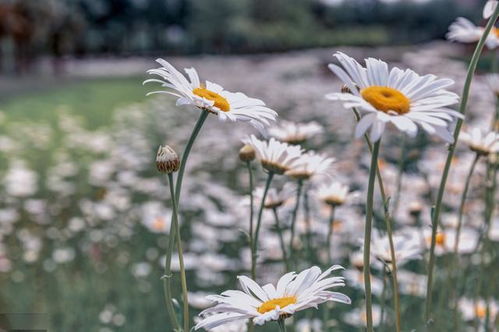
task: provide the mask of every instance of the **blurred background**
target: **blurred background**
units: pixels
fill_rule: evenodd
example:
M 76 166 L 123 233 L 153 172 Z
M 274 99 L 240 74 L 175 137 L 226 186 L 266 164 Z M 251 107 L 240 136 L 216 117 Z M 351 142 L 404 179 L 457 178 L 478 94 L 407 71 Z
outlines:
M 140 84 L 147 78 L 146 70 L 157 66 L 153 60 L 161 56 L 180 68 L 195 66 L 203 78 L 223 84 L 228 90 L 241 91 L 262 99 L 289 121 L 319 121 L 329 134 L 320 143 L 333 153 L 350 143 L 352 119 L 344 120 L 340 114 L 323 116 L 330 106 L 321 96 L 341 86 L 327 70 L 333 51 L 341 49 L 356 57 L 372 56 L 426 70 L 464 77 L 467 52 L 474 46 L 455 46 L 443 41 L 449 25 L 460 15 L 482 24 L 481 10 L 485 1 L 477 0 L 0 0 L 0 235 L 0 313 L 47 313 L 46 321 L 39 323 L 56 331 L 165 331 L 166 320 L 160 279 L 170 215 L 166 182 L 158 177 L 153 164 L 156 147 L 166 142 L 180 151 L 194 123 L 193 112 L 175 109 L 173 100 L 144 97 L 153 87 Z M 234 275 L 245 271 L 244 237 L 233 224 L 245 229 L 246 215 L 237 204 L 246 197 L 246 174 L 236 158 L 240 140 L 231 128 L 209 120 L 204 138 L 199 142 L 198 151 L 210 149 L 210 159 L 194 154 L 190 171 L 194 174 L 183 191 L 191 198 L 185 208 L 183 232 L 191 241 L 187 249 L 190 283 L 193 288 L 193 307 L 201 309 L 205 293 L 236 287 Z M 395 164 L 399 154 L 395 140 L 384 158 Z M 406 167 L 413 167 L 421 152 L 417 142 Z M 422 298 L 405 301 L 408 312 L 419 306 Z M 345 152 L 346 159 L 359 157 L 359 145 L 354 152 Z M 339 322 L 341 331 L 351 331 L 346 322 Z M 190 228 L 189 219 L 206 222 Z M 6 317 L 0 314 L 0 324 L 8 324 Z M 357 303 L 363 297 L 349 293 Z M 351 164 L 344 171 L 355 169 Z M 266 274 L 272 280 L 276 274 Z M 23 317 L 19 321 L 35 319 Z

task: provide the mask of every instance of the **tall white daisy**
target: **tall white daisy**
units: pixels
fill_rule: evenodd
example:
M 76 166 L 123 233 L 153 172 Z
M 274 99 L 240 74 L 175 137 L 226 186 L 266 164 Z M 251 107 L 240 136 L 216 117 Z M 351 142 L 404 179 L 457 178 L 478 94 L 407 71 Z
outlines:
M 260 140 L 253 135 L 252 135 L 242 140 L 242 142 L 251 146 L 255 150 L 257 157 L 260 161 L 263 167 L 269 171 L 278 174 L 283 174 L 292 168 L 297 159 L 302 155 L 302 147 L 289 145 L 289 144 L 280 142 L 273 138 L 268 141 Z
M 329 277 L 332 272 L 344 268 L 336 265 L 322 272 L 320 268 L 315 266 L 299 273 L 291 272 L 286 274 L 280 278 L 276 286 L 269 284 L 261 287 L 253 280 L 244 276 L 238 277 L 242 290 L 228 290 L 219 295 L 208 296 L 208 299 L 218 304 L 213 307 L 207 309 L 199 314 L 204 318 L 195 326 L 195 330 L 203 328 L 208 330 L 231 322 L 248 319 L 252 319 L 255 324 L 262 325 L 267 322 L 292 315 L 297 312 L 310 308 L 316 308 L 320 304 L 330 301 L 351 304 L 350 298 L 342 293 L 329 291 L 330 288 L 345 286 L 344 277 Z
M 412 136 L 417 134 L 417 124 L 427 132 L 438 136 L 449 142 L 454 141 L 449 129 L 449 124 L 456 118 L 462 118 L 461 114 L 447 107 L 457 103 L 460 98 L 455 94 L 444 89 L 453 84 L 451 79 L 439 79 L 433 75 L 421 76 L 411 70 L 402 70 L 396 67 L 389 70 L 387 63 L 377 59 L 369 58 L 365 60 L 366 67 L 361 66 L 357 61 L 339 51 L 335 55 L 343 68 L 331 63 L 328 67 L 344 82 L 350 91 L 346 92 L 328 94 L 326 97 L 331 100 L 339 100 L 344 102 L 344 106 L 348 108 L 354 108 L 365 113 L 357 125 L 355 133 L 357 137 L 361 136 L 370 128 L 370 137 L 374 142 L 379 140 L 387 123 L 392 123 L 400 130 Z
M 319 124 L 315 122 L 303 123 L 298 123 L 287 121 L 279 121 L 277 124 L 268 128 L 268 135 L 277 139 L 283 142 L 291 144 L 301 144 L 312 137 L 323 132 L 323 127 Z
M 177 106 L 184 105 L 192 105 L 217 115 L 220 121 L 246 121 L 260 129 L 269 125 L 271 121 L 275 121 L 278 113 L 265 106 L 264 102 L 255 98 L 251 98 L 240 92 L 235 93 L 225 90 L 218 84 L 208 81 L 202 83 L 195 69 L 190 67 L 184 69 L 189 78 L 187 78 L 169 63 L 162 59 L 155 60 L 162 66 L 159 68 L 148 70 L 148 73 L 154 75 L 161 77 L 161 79 L 148 79 L 144 83 L 154 82 L 159 83 L 167 89 L 163 90 L 150 92 L 149 94 L 163 93 L 172 95 L 178 97 L 177 102 Z
M 486 133 L 477 128 L 473 128 L 472 130 L 463 132 L 459 135 L 459 140 L 466 144 L 470 150 L 482 155 L 487 155 L 499 152 L 499 133 L 493 132 L 488 132 Z
M 484 32 L 485 28 L 476 25 L 467 19 L 462 17 L 458 17 L 449 27 L 449 31 L 446 35 L 447 40 L 463 43 L 474 43 L 479 41 Z M 486 46 L 490 49 L 495 49 L 499 44 L 499 34 L 497 28 L 493 28 L 487 37 Z

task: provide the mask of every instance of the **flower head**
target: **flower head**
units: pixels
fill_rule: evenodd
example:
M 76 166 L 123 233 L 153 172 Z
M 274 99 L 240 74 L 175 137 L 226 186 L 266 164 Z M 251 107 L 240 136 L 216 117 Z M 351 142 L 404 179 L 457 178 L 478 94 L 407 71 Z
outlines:
M 204 328 L 208 330 L 231 322 L 247 319 L 252 319 L 255 324 L 261 325 L 269 321 L 292 315 L 296 312 L 317 306 L 325 302 L 332 301 L 348 304 L 352 303 L 349 297 L 341 293 L 327 290 L 334 287 L 345 287 L 344 277 L 329 277 L 332 272 L 343 268 L 336 265 L 322 272 L 320 268 L 315 266 L 299 273 L 291 272 L 286 274 L 280 278 L 276 286 L 269 284 L 261 287 L 253 280 L 244 276 L 238 277 L 242 290 L 228 290 L 219 295 L 210 296 L 207 298 L 218 304 L 205 310 L 199 314 L 205 318 L 195 325 L 195 329 Z
M 269 125 L 271 121 L 275 121 L 277 113 L 265 106 L 265 103 L 259 99 L 251 98 L 240 92 L 235 93 L 225 90 L 219 85 L 209 81 L 201 82 L 196 70 L 193 68 L 185 68 L 188 79 L 168 62 L 162 59 L 157 59 L 157 61 L 162 67 L 149 70 L 148 73 L 162 77 L 159 79 L 149 79 L 143 83 L 155 82 L 160 84 L 167 90 L 155 91 L 148 94 L 163 93 L 172 95 L 179 98 L 177 100 L 177 105 L 192 105 L 217 115 L 221 121 L 244 121 L 249 122 L 256 127 L 260 129 Z
M 268 128 L 268 134 L 273 137 L 283 142 L 291 144 L 301 144 L 315 135 L 319 134 L 323 132 L 323 127 L 315 122 L 303 123 L 297 123 L 286 121 L 279 121 L 279 123 L 273 126 Z
M 420 258 L 422 249 L 418 238 L 411 238 L 406 235 L 394 235 L 393 238 L 396 262 L 400 266 L 413 259 Z M 385 264 L 391 269 L 392 258 L 389 239 L 387 235 L 382 235 L 377 231 L 375 230 L 372 235 L 371 250 L 371 255 Z
M 290 183 L 286 183 L 279 192 L 276 188 L 269 188 L 264 205 L 265 209 L 271 209 L 276 208 L 281 206 L 288 200 L 292 197 L 295 191 L 292 187 Z M 264 188 L 260 187 L 255 189 L 254 195 L 257 201 L 260 201 L 263 196 L 263 189 Z
M 386 123 L 392 123 L 400 130 L 412 136 L 417 133 L 417 125 L 421 126 L 428 133 L 437 135 L 449 142 L 453 142 L 453 137 L 449 131 L 448 126 L 455 118 L 462 118 L 461 114 L 446 107 L 458 103 L 458 95 L 444 89 L 453 84 L 451 79 L 439 79 L 433 75 L 421 76 L 411 70 L 402 70 L 396 67 L 389 70 L 388 65 L 383 61 L 371 58 L 365 59 L 366 67 L 362 66 L 354 59 L 338 51 L 335 56 L 339 61 L 343 68 L 333 64 L 328 66 L 347 86 L 352 93 L 332 93 L 325 96 L 331 100 L 339 100 L 344 102 L 344 107 L 353 108 L 366 113 L 357 125 L 355 133 L 357 137 L 361 136 L 371 127 L 370 136 L 373 141 L 379 140 L 385 128 Z
M 462 132 L 459 139 L 469 147 L 469 149 L 481 155 L 487 155 L 499 152 L 499 134 L 495 132 L 490 132 L 486 133 L 477 128 L 475 128 L 469 131 Z
M 257 157 L 260 161 L 263 167 L 269 171 L 278 174 L 283 174 L 287 171 L 292 168 L 295 162 L 302 154 L 302 149 L 298 146 L 292 146 L 286 143 L 280 142 L 272 138 L 268 141 L 264 141 L 260 140 L 253 135 L 242 140 L 244 143 L 252 147 L 256 152 Z
M 338 206 L 343 205 L 346 201 L 348 197 L 349 191 L 350 190 L 348 185 L 345 185 L 339 182 L 333 182 L 329 183 L 321 184 L 317 190 L 317 195 L 320 200 L 329 205 L 334 206 Z
M 466 18 L 460 17 L 449 26 L 449 30 L 445 37 L 449 40 L 464 43 L 471 43 L 478 42 L 482 36 L 484 32 L 484 28 L 477 26 Z M 487 37 L 486 42 L 486 46 L 490 49 L 495 49 L 499 44 L 499 37 L 498 30 L 494 27 Z
M 324 174 L 331 166 L 334 161 L 334 159 L 321 154 L 317 154 L 314 152 L 308 152 L 302 155 L 296 160 L 295 165 L 290 169 L 285 174 L 295 179 L 304 180 L 309 179 L 315 175 Z

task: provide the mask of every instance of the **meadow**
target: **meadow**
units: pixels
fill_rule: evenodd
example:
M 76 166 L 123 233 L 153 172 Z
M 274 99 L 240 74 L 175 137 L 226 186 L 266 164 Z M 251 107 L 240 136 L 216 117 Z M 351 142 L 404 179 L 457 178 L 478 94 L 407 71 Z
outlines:
M 149 76 L 144 72 L 130 77 L 75 80 L 1 98 L 0 107 L 0 311 L 11 313 L 47 313 L 50 331 L 172 331 L 163 293 L 164 259 L 171 236 L 172 204 L 166 176 L 156 170 L 155 159 L 158 146 L 167 144 L 181 154 L 200 111 L 193 107 L 176 107 L 174 96 L 145 96 L 156 87 L 141 84 Z M 337 263 L 346 269 L 333 273 L 345 277 L 346 286 L 337 290 L 350 297 L 352 304 L 326 304 L 294 315 L 286 321 L 294 331 L 363 331 L 366 321 L 362 252 L 371 155 L 363 138 L 354 138 L 355 116 L 340 103 L 324 99 L 325 94 L 341 91 L 343 83 L 327 69 L 335 48 L 268 55 L 175 57 L 171 61 L 177 69 L 194 66 L 203 77 L 260 99 L 279 114 L 279 121 L 288 121 L 314 129 L 298 140 L 305 150 L 321 153 L 336 160 L 327 169 L 327 176 L 301 183 L 292 177 L 276 176 L 271 188 L 282 193 L 271 197 L 279 203 L 263 210 L 258 253 L 258 284 L 275 283 L 288 269 L 284 263 L 280 236 L 291 243 L 288 259 L 300 271 L 315 265 L 325 269 Z M 236 275 L 250 275 L 251 255 L 248 246 L 249 182 L 247 165 L 238 158 L 244 137 L 261 133 L 244 122 L 221 122 L 210 114 L 193 147 L 184 181 L 179 217 L 192 323 L 196 314 L 212 305 L 204 296 L 239 287 Z M 392 269 L 386 235 L 386 209 L 391 216 L 398 254 L 398 285 L 403 331 L 423 331 L 433 206 L 437 193 L 449 146 L 442 139 L 421 131 L 411 138 L 392 126 L 386 126 L 378 163 L 388 201 L 375 189 L 371 270 L 373 324 L 378 331 L 396 331 L 396 316 Z M 450 171 L 437 233 L 432 315 L 429 331 L 493 331 L 497 323 L 499 220 L 489 202 L 497 202 L 497 192 L 490 197 L 490 170 L 498 161 L 481 156 L 460 141 Z M 340 48 L 354 58 L 378 57 L 402 68 L 455 80 L 449 90 L 461 94 L 470 54 L 465 48 L 440 42 L 416 47 Z M 482 62 L 480 71 L 473 81 L 464 130 L 475 128 L 497 131 L 496 106 L 497 91 L 486 78 L 489 62 Z M 174 254 L 172 285 L 176 316 L 182 321 L 182 302 L 179 259 Z M 348 187 L 341 202 L 327 203 L 319 189 L 330 180 Z M 255 215 L 268 174 L 256 161 L 251 163 L 255 184 Z M 293 144 L 291 135 L 273 125 L 265 134 Z M 245 323 L 221 328 L 212 331 L 246 331 Z M 255 331 L 277 331 L 277 324 L 270 322 Z M 459 200 L 470 177 L 464 211 Z M 463 221 L 457 248 L 455 242 L 459 217 Z M 297 241 L 289 234 L 295 217 Z M 276 228 L 276 216 L 283 229 Z

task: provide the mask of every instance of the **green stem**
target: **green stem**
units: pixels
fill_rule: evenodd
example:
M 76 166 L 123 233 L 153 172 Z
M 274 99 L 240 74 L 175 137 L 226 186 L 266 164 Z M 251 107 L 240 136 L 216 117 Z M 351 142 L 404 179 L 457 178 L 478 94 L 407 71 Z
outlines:
M 254 209 L 254 205 L 253 184 L 253 174 L 252 170 L 251 163 L 252 162 L 248 161 L 246 162 L 249 176 L 249 181 L 250 209 L 250 215 L 249 228 L 249 232 L 250 248 L 254 247 L 253 246 L 253 230 L 254 226 L 253 224 L 254 216 L 253 218 Z M 252 277 L 254 278 L 253 274 Z
M 300 204 L 301 193 L 303 185 L 303 181 L 302 180 L 298 180 L 297 186 L 296 199 L 295 206 L 292 213 L 291 222 L 291 235 L 289 247 L 290 257 L 291 259 L 294 255 L 294 247 L 295 229 L 298 211 Z
M 396 257 L 393 239 L 393 235 L 390 212 L 389 207 L 389 199 L 386 194 L 383 181 L 379 167 L 376 167 L 376 175 L 383 203 L 384 218 L 388 236 L 393 270 L 391 274 L 392 283 L 393 291 L 393 300 L 395 309 L 396 319 L 396 324 L 397 332 L 400 332 L 401 328 L 401 321 L 400 302 L 399 297 L 398 276 L 398 272 L 396 260 Z M 369 149 L 372 155 L 374 147 L 370 140 L 367 134 L 364 136 Z M 360 115 L 356 109 L 353 109 L 356 120 L 359 121 L 360 119 Z
M 374 200 L 374 189 L 376 177 L 376 172 L 378 164 L 378 157 L 380 145 L 380 139 L 374 145 L 372 153 L 369 178 L 368 187 L 366 207 L 366 218 L 365 225 L 363 261 L 365 290 L 366 296 L 366 314 L 367 332 L 373 332 L 372 303 L 371 285 L 370 276 L 370 248 Z
M 261 224 L 264 207 L 267 194 L 270 187 L 271 182 L 275 173 L 269 171 L 268 175 L 263 195 L 261 201 L 257 219 L 257 223 L 253 239 L 254 239 L 253 246 L 251 249 L 252 253 L 252 263 L 251 272 L 253 280 L 256 280 L 256 264 L 257 256 L 258 240 Z
M 202 127 L 209 113 L 206 111 L 202 111 L 198 120 L 193 130 L 186 146 L 183 152 L 179 170 L 177 174 L 177 178 L 174 197 L 171 198 L 176 204 L 178 209 L 183 177 L 187 161 L 194 142 Z M 171 261 L 172 255 L 175 245 L 175 240 L 173 235 L 177 233 L 176 224 L 174 220 L 174 215 L 172 215 L 170 229 L 170 236 L 165 263 L 165 274 L 164 281 L 165 293 L 169 294 L 170 303 L 167 303 L 167 308 L 168 312 L 174 308 L 168 308 L 171 304 Z M 173 324 L 178 327 L 178 323 L 175 316 L 171 318 Z
M 332 260 L 332 256 L 331 252 L 332 248 L 332 240 L 334 228 L 335 209 L 335 205 L 331 205 L 328 231 L 327 240 L 327 264 L 325 265 L 331 264 Z
M 386 298 L 386 267 L 383 267 L 383 272 L 382 276 L 383 280 L 383 285 L 381 297 L 381 308 L 380 319 L 380 323 L 379 325 L 381 329 L 383 329 L 384 319 L 385 310 Z
M 466 199 L 469 188 L 471 181 L 472 176 L 476 167 L 478 161 L 481 156 L 477 153 L 471 165 L 466 178 L 464 187 L 460 202 L 459 210 L 458 215 L 458 221 L 456 231 L 456 236 L 454 244 L 452 261 L 449 273 L 449 277 L 456 277 L 456 285 L 452 286 L 452 290 L 454 302 L 454 326 L 457 330 L 458 302 L 458 291 L 460 284 L 459 280 L 460 280 L 459 276 L 455 275 L 460 271 L 456 271 L 458 265 L 459 259 L 458 251 L 463 218 Z
M 454 132 L 454 142 L 449 147 L 448 154 L 444 168 L 435 204 L 432 215 L 432 231 L 429 262 L 428 267 L 428 273 L 426 297 L 425 312 L 425 321 L 429 327 L 433 321 L 431 314 L 432 295 L 433 277 L 435 261 L 435 251 L 437 231 L 445 188 L 450 168 L 460 131 L 463 123 L 463 119 L 458 119 Z M 468 70 L 459 107 L 459 112 L 464 115 L 466 111 L 472 80 L 481 54 L 485 44 L 485 42 L 499 15 L 499 5 L 492 16 L 489 20 L 474 52 Z
M 312 244 L 312 231 L 310 213 L 309 197 L 308 192 L 308 188 L 305 188 L 303 196 L 304 211 L 305 219 L 306 235 L 305 233 L 306 239 L 306 246 L 308 258 L 308 262 L 312 264 L 313 264 L 315 260 L 314 258 Z
M 285 323 L 285 320 L 282 318 L 281 317 L 278 321 L 279 329 L 281 332 L 285 332 L 287 331 Z
M 184 329 L 184 331 L 189 331 L 189 319 L 190 321 L 189 310 L 188 295 L 186 275 L 183 257 L 183 252 L 181 240 L 180 229 L 178 222 L 178 207 L 176 201 L 174 189 L 173 184 L 173 174 L 169 172 L 168 176 L 169 182 L 170 192 L 172 199 L 173 220 L 174 220 L 176 232 L 176 239 L 179 262 L 183 303 Z
M 396 217 L 399 206 L 401 191 L 402 185 L 402 181 L 404 169 L 405 160 L 407 148 L 407 139 L 406 135 L 403 135 L 402 138 L 401 146 L 401 150 L 398 162 L 398 171 L 396 181 L 396 188 L 394 200 L 393 205 L 392 215 Z
M 275 206 L 274 208 L 272 208 L 275 220 L 275 223 L 276 229 L 278 233 L 280 244 L 282 252 L 283 260 L 285 264 L 286 269 L 286 273 L 290 271 L 290 267 L 288 257 L 286 251 L 286 249 L 282 231 L 278 214 L 277 209 Z

